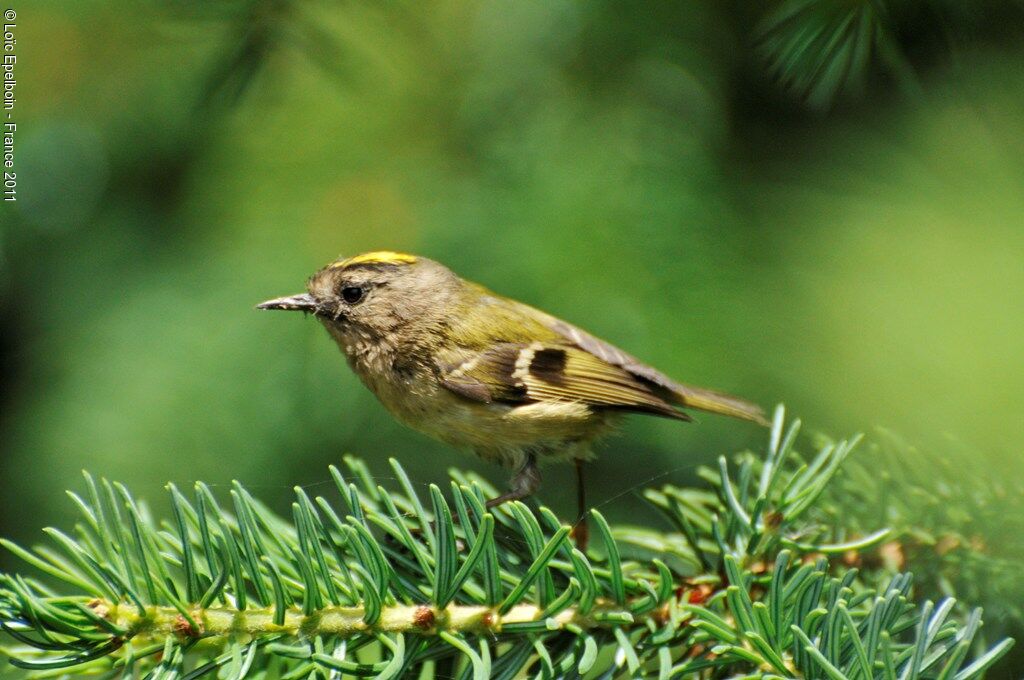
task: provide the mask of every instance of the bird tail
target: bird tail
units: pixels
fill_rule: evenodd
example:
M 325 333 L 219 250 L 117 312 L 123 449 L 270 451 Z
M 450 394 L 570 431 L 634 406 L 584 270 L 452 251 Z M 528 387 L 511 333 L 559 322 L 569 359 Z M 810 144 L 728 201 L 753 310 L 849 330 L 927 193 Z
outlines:
M 736 397 L 706 389 L 677 384 L 676 395 L 682 406 L 729 416 L 754 422 L 763 426 L 769 425 L 763 410 L 760 406 Z

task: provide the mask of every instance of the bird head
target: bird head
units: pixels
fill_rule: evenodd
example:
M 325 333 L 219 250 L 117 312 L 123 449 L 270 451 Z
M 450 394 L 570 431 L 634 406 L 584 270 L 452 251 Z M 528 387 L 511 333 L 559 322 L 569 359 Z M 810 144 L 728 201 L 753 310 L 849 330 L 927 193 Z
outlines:
M 385 251 L 375 251 L 331 262 L 308 279 L 306 293 L 273 299 L 257 305 L 259 309 L 298 311 L 314 314 L 340 343 L 348 344 L 357 339 L 380 340 L 405 328 L 435 324 L 442 320 L 461 291 L 461 280 L 449 270 L 433 260 L 408 254 Z

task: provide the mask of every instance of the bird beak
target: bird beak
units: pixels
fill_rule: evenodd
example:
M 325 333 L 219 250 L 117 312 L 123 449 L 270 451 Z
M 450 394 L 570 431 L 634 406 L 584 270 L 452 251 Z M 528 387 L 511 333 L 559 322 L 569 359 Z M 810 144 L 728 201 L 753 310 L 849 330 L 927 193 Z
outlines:
M 317 302 L 308 294 L 300 294 L 296 295 L 283 297 L 266 301 L 256 305 L 256 309 L 279 310 L 291 310 L 309 312 L 316 312 L 318 308 Z

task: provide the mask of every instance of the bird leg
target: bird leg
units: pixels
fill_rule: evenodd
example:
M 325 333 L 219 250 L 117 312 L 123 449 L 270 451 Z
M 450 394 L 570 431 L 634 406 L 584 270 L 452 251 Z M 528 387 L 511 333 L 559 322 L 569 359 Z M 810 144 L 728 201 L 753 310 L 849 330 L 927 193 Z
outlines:
M 581 552 L 585 552 L 589 543 L 589 529 L 586 500 L 586 495 L 583 469 L 584 461 L 578 458 L 574 460 L 576 470 L 577 486 L 578 518 L 572 530 L 572 534 L 575 539 L 576 545 Z
M 486 502 L 486 506 L 488 510 L 510 501 L 521 500 L 534 494 L 540 486 L 541 480 L 540 473 L 534 455 L 529 455 L 523 466 L 510 481 L 510 490 L 503 494 Z

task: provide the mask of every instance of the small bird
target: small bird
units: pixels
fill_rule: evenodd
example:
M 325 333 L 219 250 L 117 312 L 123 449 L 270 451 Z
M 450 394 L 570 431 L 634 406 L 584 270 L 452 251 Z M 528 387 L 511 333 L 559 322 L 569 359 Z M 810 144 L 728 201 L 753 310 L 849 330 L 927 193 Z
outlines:
M 611 431 L 624 413 L 640 413 L 687 421 L 692 418 L 679 408 L 693 408 L 766 424 L 761 408 L 749 402 L 717 392 L 680 384 L 621 350 L 560 319 L 465 280 L 434 260 L 404 253 L 376 251 L 332 262 L 309 278 L 306 293 L 269 300 L 258 305 L 259 309 L 304 311 L 315 315 L 339 346 L 355 373 L 399 421 L 428 435 L 516 471 L 508 492 L 488 501 L 487 508 L 533 495 L 541 483 L 539 464 L 568 460 L 576 463 L 580 520 L 576 541 L 585 543 L 583 462 L 592 459 L 592 442 Z

